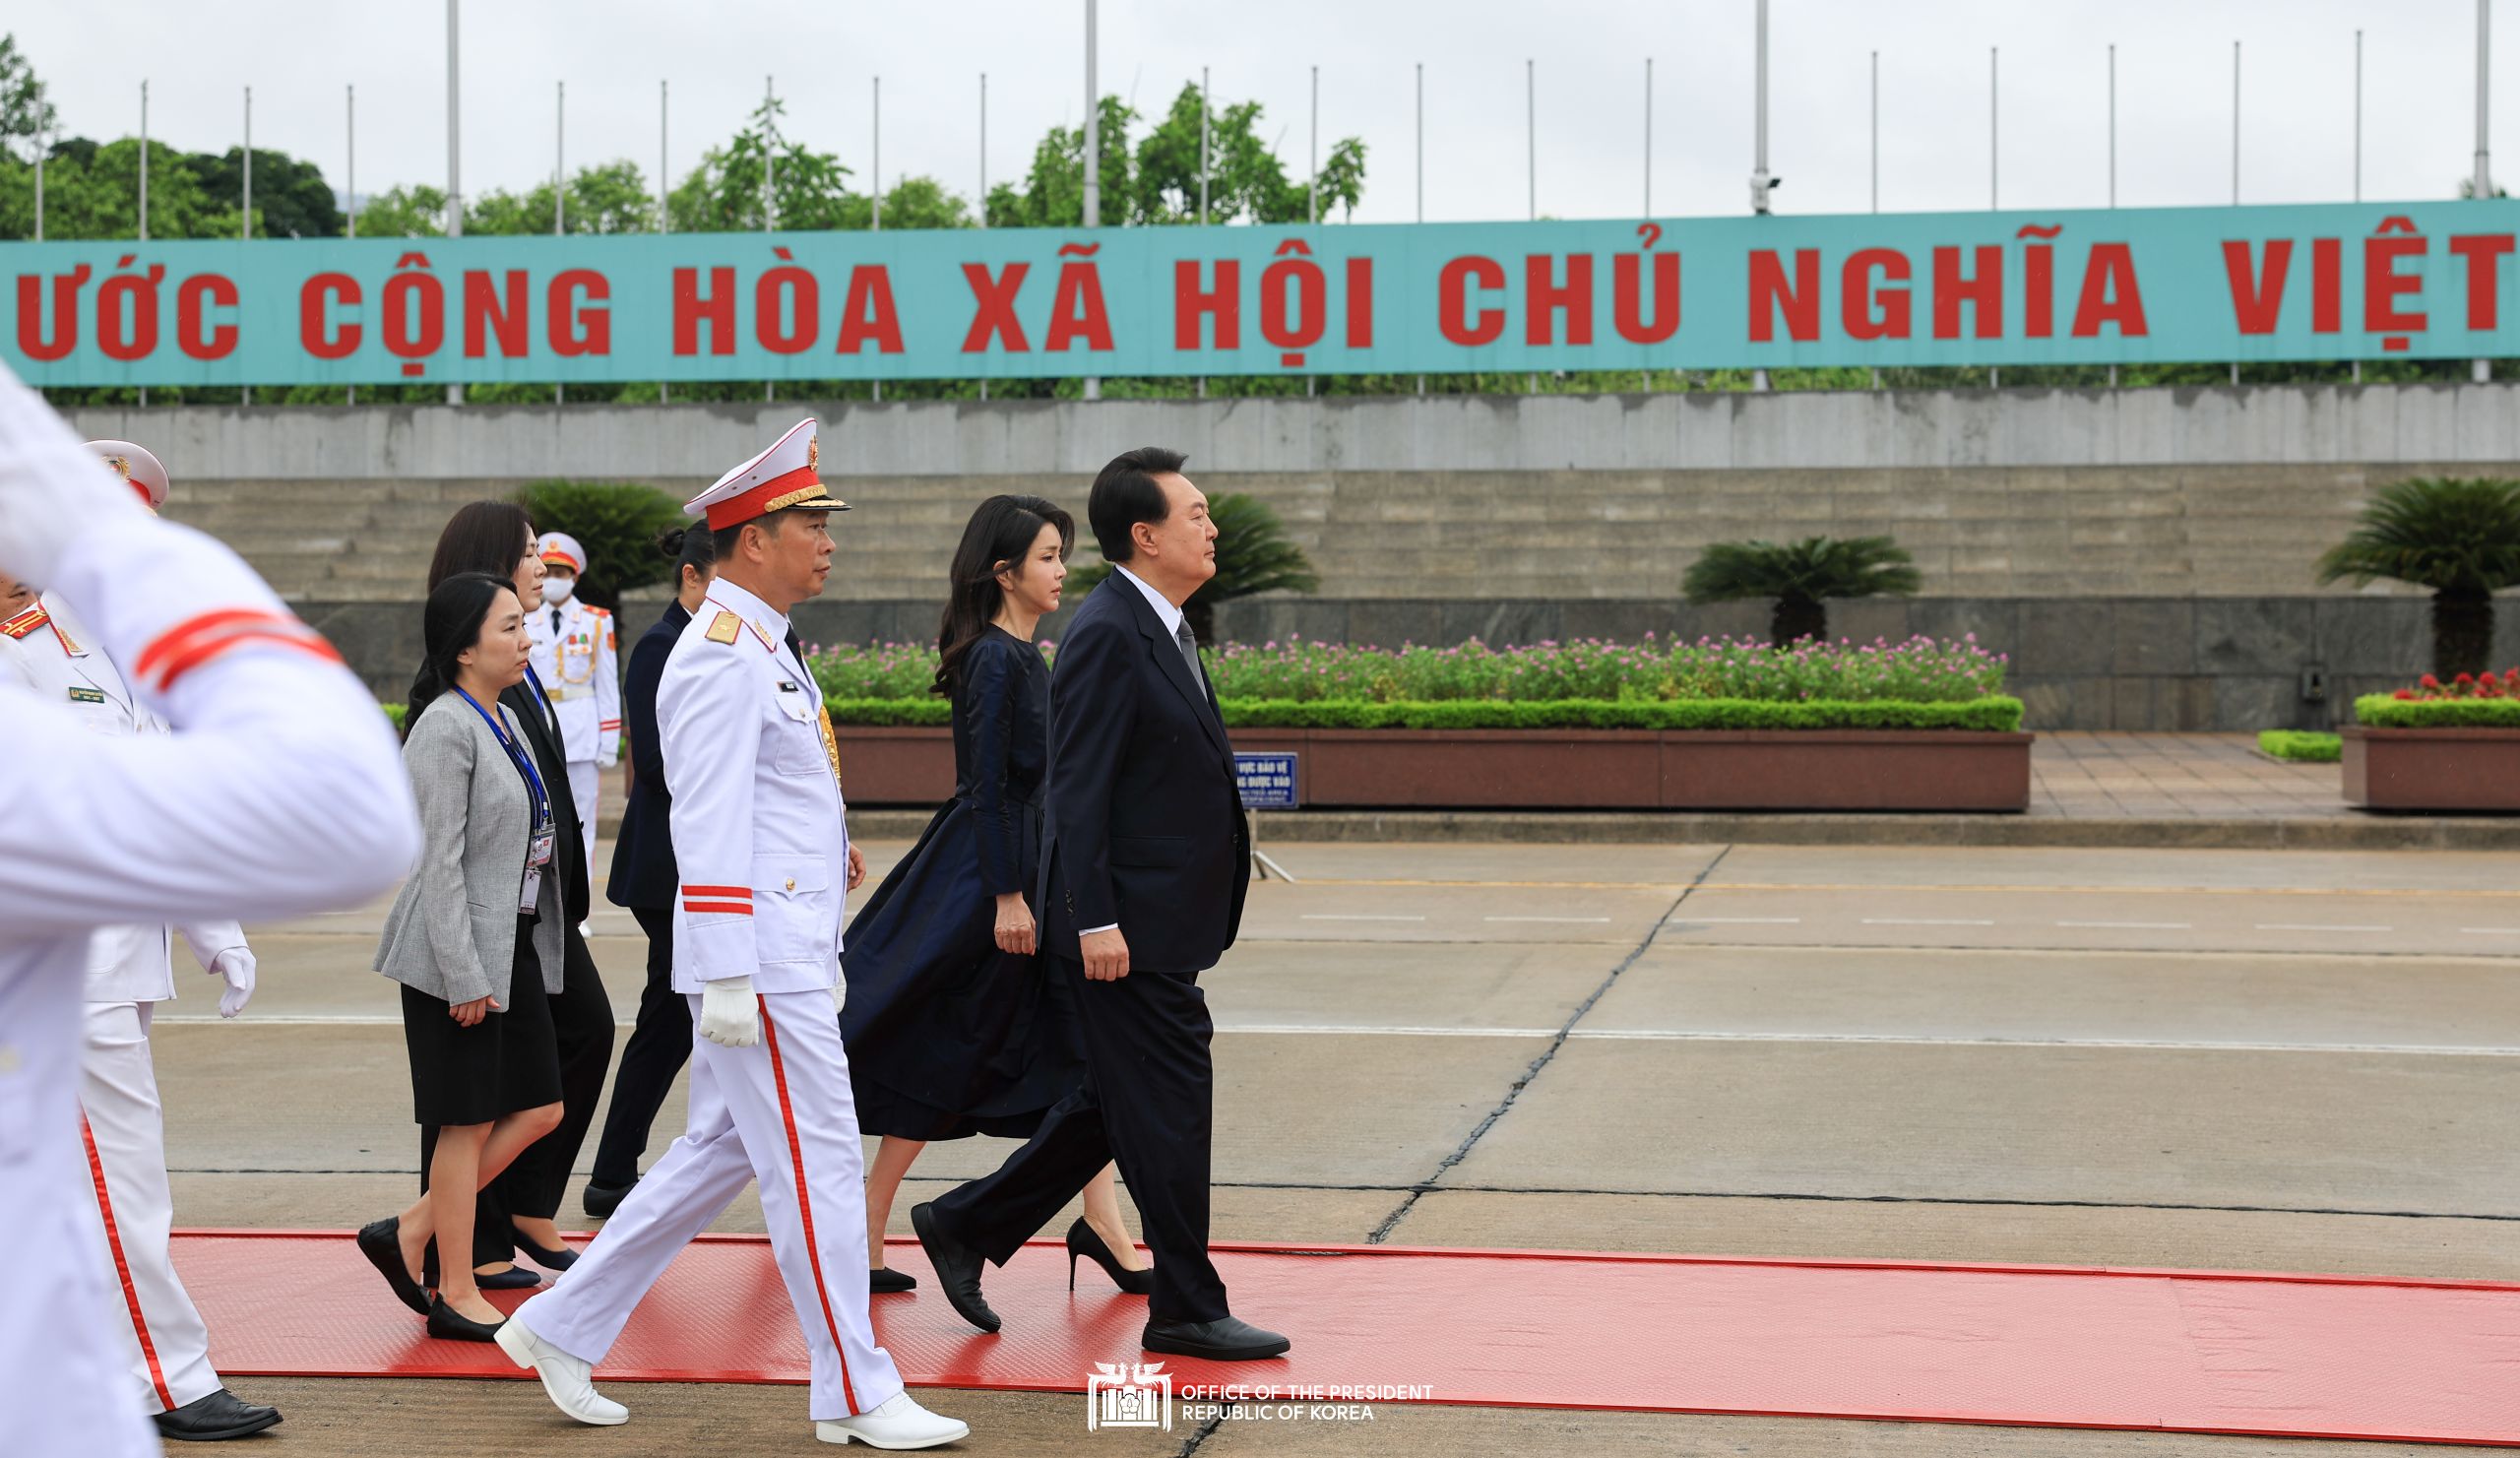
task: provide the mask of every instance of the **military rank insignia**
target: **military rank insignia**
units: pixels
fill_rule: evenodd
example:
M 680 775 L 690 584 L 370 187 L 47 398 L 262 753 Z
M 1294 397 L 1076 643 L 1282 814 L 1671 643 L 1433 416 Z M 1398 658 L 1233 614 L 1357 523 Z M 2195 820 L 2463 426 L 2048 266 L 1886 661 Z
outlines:
M 725 645 L 734 644 L 740 631 L 741 621 L 735 613 L 721 609 L 704 635 L 709 641 Z

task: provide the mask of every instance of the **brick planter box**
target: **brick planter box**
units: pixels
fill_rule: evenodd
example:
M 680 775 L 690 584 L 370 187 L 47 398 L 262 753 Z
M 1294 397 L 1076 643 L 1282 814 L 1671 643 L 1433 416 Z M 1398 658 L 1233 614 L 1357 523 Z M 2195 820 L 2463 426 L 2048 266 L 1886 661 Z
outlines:
M 2343 793 L 2349 805 L 2373 811 L 2520 813 L 2520 729 L 2377 729 L 2349 726 L 2341 730 Z
M 1676 809 L 2021 812 L 2029 805 L 2031 734 L 1946 730 L 1830 730 L 1781 731 L 1250 729 L 1233 735 L 1238 751 L 1296 753 L 1302 801 L 1324 807 L 1494 809 Z M 951 794 L 954 778 L 948 729 L 842 728 L 839 731 L 850 803 L 935 805 Z

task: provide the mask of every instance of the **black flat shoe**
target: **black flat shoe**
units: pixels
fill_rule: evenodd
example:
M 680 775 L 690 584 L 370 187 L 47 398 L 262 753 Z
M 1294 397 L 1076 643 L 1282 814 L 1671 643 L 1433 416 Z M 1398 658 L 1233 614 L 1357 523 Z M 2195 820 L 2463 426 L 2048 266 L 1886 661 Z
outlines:
M 399 1240 L 399 1217 L 394 1217 L 362 1227 L 355 1237 L 358 1248 L 385 1279 L 398 1300 L 414 1312 L 425 1315 L 430 1309 L 429 1298 L 420 1285 L 411 1278 L 401 1254 Z
M 241 1437 L 268 1429 L 284 1420 L 276 1408 L 246 1403 L 222 1387 L 204 1397 L 174 1409 L 155 1415 L 154 1420 L 162 1437 L 182 1441 L 217 1441 Z
M 606 1219 L 614 1213 L 635 1183 L 633 1185 L 613 1186 L 590 1182 L 582 1193 L 582 1207 L 589 1218 Z
M 539 1275 L 521 1266 L 513 1266 L 507 1271 L 490 1274 L 475 1273 L 474 1281 L 477 1288 L 486 1291 L 524 1290 L 537 1287 L 543 1284 Z
M 1178 1322 L 1149 1321 L 1142 1334 L 1142 1346 L 1148 1351 L 1219 1361 L 1250 1361 L 1279 1357 L 1291 1349 L 1291 1341 L 1282 1335 L 1257 1328 L 1229 1315 L 1207 1322 Z
M 1075 1291 L 1076 1267 L 1079 1257 L 1091 1259 L 1101 1267 L 1122 1293 L 1143 1296 L 1151 1294 L 1155 1282 L 1152 1268 L 1133 1270 L 1121 1266 L 1107 1245 L 1083 1219 L 1078 1219 L 1066 1232 L 1066 1245 L 1070 1258 L 1070 1292 Z
M 557 1250 L 544 1249 L 518 1232 L 514 1236 L 515 1245 L 543 1269 L 556 1273 L 567 1271 L 577 1260 L 580 1253 L 564 1244 Z
M 437 1338 L 494 1344 L 501 1324 L 482 1324 L 464 1316 L 446 1304 L 442 1298 L 434 1298 L 427 1310 L 427 1330 L 429 1335 Z
M 995 1333 L 1001 1328 L 1001 1319 L 987 1304 L 981 1294 L 980 1277 L 983 1259 L 979 1252 L 945 1233 L 935 1218 L 932 1202 L 915 1205 L 911 1213 L 914 1229 L 934 1269 L 941 1289 L 957 1312 L 982 1332 Z
M 894 1294 L 915 1290 L 918 1284 L 914 1276 L 909 1273 L 885 1267 L 870 1268 L 870 1294 Z

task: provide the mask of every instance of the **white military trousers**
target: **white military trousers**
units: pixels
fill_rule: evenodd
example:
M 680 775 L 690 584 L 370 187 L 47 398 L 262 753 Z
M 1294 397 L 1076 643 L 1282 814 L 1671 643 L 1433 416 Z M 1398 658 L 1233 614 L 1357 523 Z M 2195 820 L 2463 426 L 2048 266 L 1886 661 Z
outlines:
M 599 1367 L 639 1302 L 678 1253 L 719 1217 L 748 1182 L 757 1179 L 771 1245 L 811 1356 L 811 1418 L 823 1422 L 869 1412 L 904 1389 L 892 1358 L 874 1339 L 869 1318 L 861 1148 L 846 1057 L 830 991 L 761 994 L 763 1041 L 753 1047 L 727 1047 L 695 1036 L 687 1130 L 632 1190 L 574 1266 L 513 1315 L 538 1338 Z M 702 998 L 690 995 L 695 1028 Z
M 90 1186 L 117 1287 L 113 1330 L 145 1412 L 168 1411 L 207 1396 L 223 1385 L 209 1362 L 207 1327 L 171 1264 L 172 1198 L 163 1143 L 163 1117 L 149 1039 L 154 1003 L 86 1003 L 81 1090 Z

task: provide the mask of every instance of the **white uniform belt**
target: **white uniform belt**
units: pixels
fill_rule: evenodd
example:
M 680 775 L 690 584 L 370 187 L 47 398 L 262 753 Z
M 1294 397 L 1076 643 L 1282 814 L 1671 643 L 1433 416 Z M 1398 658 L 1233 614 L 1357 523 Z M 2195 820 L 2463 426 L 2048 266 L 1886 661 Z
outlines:
M 559 684 L 546 687 L 547 698 L 550 702 L 557 703 L 592 697 L 595 692 L 594 684 Z

